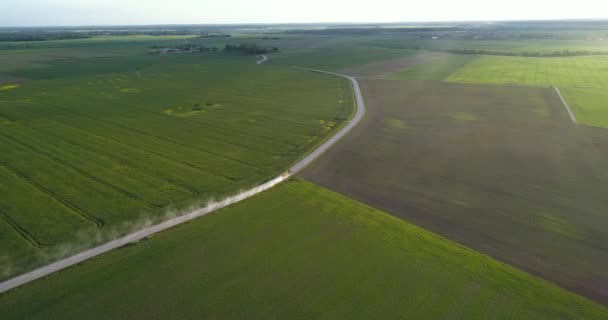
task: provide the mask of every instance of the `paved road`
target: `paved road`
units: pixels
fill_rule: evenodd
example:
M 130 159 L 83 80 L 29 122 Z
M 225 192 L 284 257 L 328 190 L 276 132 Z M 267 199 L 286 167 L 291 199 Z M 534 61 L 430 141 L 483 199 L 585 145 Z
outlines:
M 289 172 L 281 175 L 256 187 L 220 201 L 211 203 L 204 207 L 152 226 L 140 230 L 69 257 L 0 283 L 0 294 L 12 289 L 61 270 L 112 250 L 137 241 L 180 224 L 205 215 L 246 199 L 271 188 L 298 173 L 322 154 L 346 134 L 362 119 L 365 112 L 365 108 L 358 82 L 353 77 L 319 70 L 304 68 L 298 68 L 310 71 L 329 74 L 349 79 L 352 82 L 356 98 L 356 104 L 357 110 L 355 115 L 344 127 L 307 156 L 291 167 Z M 266 60 L 258 61 L 258 64 Z
M 567 111 L 573 123 L 577 123 L 576 117 L 573 111 L 567 102 L 562 95 L 560 91 L 556 86 L 555 89 L 555 90 L 561 100 Z

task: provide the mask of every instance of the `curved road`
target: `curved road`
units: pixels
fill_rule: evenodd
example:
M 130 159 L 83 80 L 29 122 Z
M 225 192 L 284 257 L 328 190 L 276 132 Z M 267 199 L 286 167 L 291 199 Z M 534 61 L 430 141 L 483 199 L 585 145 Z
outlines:
M 265 55 L 259 55 L 261 58 L 261 60 L 256 61 L 256 64 L 260 65 L 261 64 L 265 62 L 267 59 L 268 61 L 268 57 Z
M 351 130 L 355 126 L 361 121 L 365 113 L 365 106 L 361 91 L 357 80 L 353 77 L 336 73 L 314 69 L 299 67 L 292 67 L 294 68 L 332 75 L 345 78 L 351 81 L 355 95 L 356 107 L 356 112 L 353 118 L 341 129 L 308 155 L 293 166 L 290 169 L 291 174 L 296 174 L 303 170 L 308 165 L 320 156 Z
M 84 261 L 112 250 L 137 241 L 180 224 L 205 215 L 246 199 L 271 188 L 298 173 L 320 156 L 359 123 L 365 113 L 365 106 L 358 82 L 355 78 L 345 75 L 315 69 L 295 67 L 294 68 L 332 75 L 345 78 L 352 82 L 356 100 L 356 114 L 344 127 L 309 154 L 294 165 L 286 172 L 277 177 L 258 186 L 217 202 L 213 202 L 204 207 L 168 220 L 159 224 L 147 227 L 122 237 L 63 259 L 0 283 L 0 294 L 12 289 Z M 263 60 L 257 61 L 258 65 L 268 59 L 264 55 Z

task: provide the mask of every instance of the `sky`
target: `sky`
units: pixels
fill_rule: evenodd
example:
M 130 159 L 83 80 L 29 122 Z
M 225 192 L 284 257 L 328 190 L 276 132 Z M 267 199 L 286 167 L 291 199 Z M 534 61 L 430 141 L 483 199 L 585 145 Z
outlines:
M 60 26 L 158 24 L 207 24 L 230 23 L 296 23 L 319 22 L 402 22 L 447 21 L 536 20 L 561 19 L 608 19 L 608 0 L 408 0 L 297 0 L 221 0 L 217 1 L 203 0 L 0 0 L 0 26 Z

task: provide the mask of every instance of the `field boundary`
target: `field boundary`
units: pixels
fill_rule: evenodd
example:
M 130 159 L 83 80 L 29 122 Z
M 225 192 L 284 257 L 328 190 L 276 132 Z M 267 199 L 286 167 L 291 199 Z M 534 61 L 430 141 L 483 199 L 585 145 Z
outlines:
M 336 76 L 350 80 L 353 88 L 355 99 L 355 105 L 356 109 L 355 114 L 340 130 L 321 144 L 313 151 L 289 169 L 292 174 L 302 171 L 306 166 L 319 157 L 345 135 L 354 127 L 358 124 L 365 114 L 365 110 L 366 110 L 364 101 L 358 82 L 355 77 L 337 73 L 310 68 L 302 67 L 291 67 L 297 69 L 306 70 L 314 72 Z
M 337 130 L 341 130 L 347 123 L 353 119 L 355 113 L 351 112 L 350 112 L 347 118 L 340 122 L 335 128 Z M 324 143 L 330 138 L 331 138 L 331 134 L 330 136 L 325 136 L 323 137 L 317 141 L 315 143 L 311 148 L 311 149 L 315 149 Z M 354 103 L 355 101 L 355 106 L 353 107 L 357 108 L 356 103 L 356 97 L 354 92 L 354 88 L 352 82 L 350 82 L 350 88 L 353 90 L 348 93 L 352 96 Z M 293 161 L 292 163 L 296 163 L 305 158 L 308 154 L 303 154 L 303 155 Z M 292 164 L 290 164 L 283 169 L 288 170 Z M 296 69 L 299 67 L 291 67 Z M 305 70 L 307 68 L 301 68 Z M 307 70 L 310 71 L 312 70 Z
M 135 132 L 135 133 L 150 137 L 170 143 L 190 148 L 215 157 L 221 160 L 231 161 L 237 163 L 254 168 L 258 167 L 244 161 L 225 156 L 187 144 L 179 142 L 160 136 L 155 135 L 151 133 L 137 129 L 132 128 L 126 125 L 112 122 L 104 119 L 101 119 L 68 109 L 54 105 L 48 104 L 36 103 L 40 105 L 60 110 L 67 113 L 73 114 L 77 116 L 85 118 L 127 131 Z M 262 150 L 250 148 L 227 142 L 221 142 L 221 143 L 238 148 L 249 150 L 256 152 L 267 152 Z M 209 137 L 204 137 L 209 140 L 214 140 Z
M 22 227 L 10 217 L 6 213 L 0 209 L 0 217 L 16 232 L 32 246 L 38 248 L 43 248 L 49 245 L 44 244 L 37 240 L 35 237 Z
M 260 168 L 244 161 L 199 148 L 195 146 L 175 141 L 144 131 L 132 128 L 126 125 L 88 115 L 53 104 L 37 102 L 35 104 L 45 107 L 54 109 L 80 117 L 85 118 L 124 130 L 133 132 L 170 143 L 193 149 L 217 158 L 221 160 L 225 160 L 251 167 L 251 168 L 258 169 Z M 231 142 L 220 141 L 220 143 L 236 148 L 257 152 L 268 153 L 267 151 Z M 227 129 L 219 126 L 215 126 L 201 122 L 195 122 L 195 123 L 232 131 L 243 135 L 247 135 L 247 133 L 238 131 L 234 129 Z M 139 108 L 130 107 L 140 111 L 144 111 L 157 116 L 163 117 L 163 115 L 157 113 L 149 110 L 143 110 Z M 276 141 L 271 139 L 258 136 L 254 136 L 257 138 L 264 139 L 275 142 L 282 143 L 288 146 L 294 147 L 284 142 Z M 218 143 L 218 141 L 212 137 L 202 136 L 206 139 Z M 285 154 L 271 154 L 275 156 L 282 156 Z M 64 120 L 58 122 L 65 124 Z M 26 109 L 19 106 L 16 106 L 21 109 Z M 48 117 L 42 116 L 41 117 L 46 119 Z
M 288 176 L 281 175 L 276 178 L 251 189 L 217 202 L 213 202 L 204 207 L 188 213 L 152 226 L 148 227 L 90 249 L 57 261 L 50 264 L 13 278 L 0 283 L 0 294 L 17 287 L 46 276 L 107 252 L 125 245 L 136 242 L 157 233 L 171 228 L 186 222 L 203 216 L 246 199 L 271 188 L 280 183 L 288 178 Z
M 41 150 L 12 137 L 7 136 L 3 135 L 5 139 L 11 140 L 16 144 L 20 145 L 36 154 L 40 155 L 47 158 L 52 161 L 64 167 L 68 168 L 77 173 L 89 179 L 105 186 L 121 194 L 150 208 L 159 208 L 165 206 L 155 204 L 143 199 L 139 196 L 121 188 L 105 180 L 94 175 L 90 174 L 75 166 L 57 158 L 48 153 Z
M 4 167 L 7 170 L 24 181 L 28 183 L 41 192 L 48 195 L 76 214 L 82 217 L 88 221 L 96 225 L 97 229 L 101 229 L 105 224 L 102 220 L 90 215 L 76 205 L 73 204 L 56 193 L 46 187 L 23 174 L 16 169 L 12 167 L 6 162 L 0 162 L 0 166 Z
M 262 140 L 266 140 L 271 142 L 283 144 L 293 148 L 296 147 L 295 145 L 279 140 L 274 139 L 270 137 L 250 134 L 250 133 L 236 129 L 215 125 L 202 121 L 198 121 L 194 119 L 182 118 L 178 118 L 163 113 L 150 110 L 134 106 L 133 105 L 123 104 L 125 107 L 135 109 L 144 112 L 152 114 L 159 117 L 172 119 L 172 121 L 184 121 L 219 129 L 228 131 L 233 132 L 240 135 L 247 136 L 251 136 Z M 246 149 L 250 149 L 255 151 L 264 152 L 264 151 L 257 149 L 251 148 L 247 146 L 231 142 L 221 142 L 223 143 Z M 201 136 L 209 140 L 215 140 L 213 137 L 205 136 Z
M 177 182 L 173 181 L 155 173 L 140 168 L 130 163 L 129 161 L 121 159 L 115 156 L 111 153 L 108 153 L 93 149 L 93 148 L 76 143 L 70 140 L 67 140 L 53 133 L 49 133 L 56 139 L 72 146 L 86 150 L 100 157 L 105 158 L 114 163 L 128 167 L 133 170 L 139 172 L 143 174 L 157 179 L 181 189 L 190 193 L 191 193 L 191 197 L 196 197 L 199 193 L 199 191 Z M 26 125 L 30 129 L 35 130 L 37 129 Z
M 299 126 L 316 129 L 317 127 L 311 125 L 285 119 L 276 118 L 264 115 L 254 115 L 255 118 L 267 119 L 284 123 L 289 124 L 295 126 Z M 217 109 L 210 112 L 225 113 L 227 113 L 241 115 L 248 115 L 249 117 L 249 114 L 245 112 L 241 112 L 231 111 L 221 108 L 222 109 Z
M 305 157 L 292 166 L 289 170 L 270 180 L 250 189 L 216 202 L 211 202 L 204 207 L 151 226 L 149 226 L 119 238 L 62 259 L 0 283 L 0 293 L 6 292 L 17 287 L 46 276 L 128 244 L 133 243 L 157 233 L 194 219 L 201 217 L 249 198 L 269 189 L 287 180 L 301 171 L 331 147 L 361 121 L 365 113 L 365 106 L 358 82 L 354 77 L 321 70 L 299 67 L 293 67 L 305 70 L 332 75 L 348 79 L 352 83 L 355 95 L 356 113 L 344 126 Z
M 558 87 L 554 87 L 554 88 L 562 103 L 566 109 L 572 122 L 576 124 L 578 123 L 575 115 L 573 111 L 568 103 L 562 95 Z
M 85 132 L 98 138 L 122 145 L 137 150 L 141 150 L 172 162 L 192 168 L 193 168 L 205 174 L 229 181 L 233 182 L 236 178 L 220 174 L 212 170 L 206 169 L 194 164 L 170 157 L 164 154 L 142 146 L 136 146 L 130 143 L 118 140 L 111 136 L 104 135 L 76 126 L 72 124 L 59 121 L 44 117 L 28 109 L 17 107 L 27 112 L 28 112 L 48 121 L 55 123 L 61 126 L 72 128 L 73 130 Z M 215 157 L 215 155 L 203 152 L 201 152 L 211 157 Z M 252 167 L 255 169 L 260 169 L 257 167 Z M 198 149 L 189 148 L 198 151 Z M 166 143 L 170 142 L 164 141 Z

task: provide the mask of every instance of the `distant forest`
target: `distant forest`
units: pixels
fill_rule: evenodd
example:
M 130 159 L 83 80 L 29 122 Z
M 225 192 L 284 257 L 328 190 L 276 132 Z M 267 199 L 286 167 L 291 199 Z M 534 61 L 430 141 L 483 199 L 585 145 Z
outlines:
M 220 32 L 202 32 L 199 30 L 185 30 L 137 30 L 125 31 L 121 30 L 111 31 L 88 31 L 84 32 L 74 31 L 60 31 L 56 32 L 43 30 L 39 31 L 0 32 L 0 42 L 14 42 L 43 41 L 61 40 L 84 39 L 103 35 L 118 36 L 140 35 L 159 36 L 184 35 L 192 35 L 201 38 L 224 38 L 231 37 L 231 34 Z
M 247 54 L 265 54 L 278 52 L 280 48 L 274 47 L 269 48 L 259 47 L 258 45 L 250 43 L 243 43 L 239 45 L 234 45 L 228 44 L 225 46 L 224 51 L 229 52 L 239 52 Z
M 0 33 L 0 42 L 21 41 L 43 41 L 58 40 L 79 39 L 90 38 L 92 35 L 84 33 L 74 32 L 60 32 L 56 33 L 38 32 L 28 33 L 20 32 L 18 33 Z

